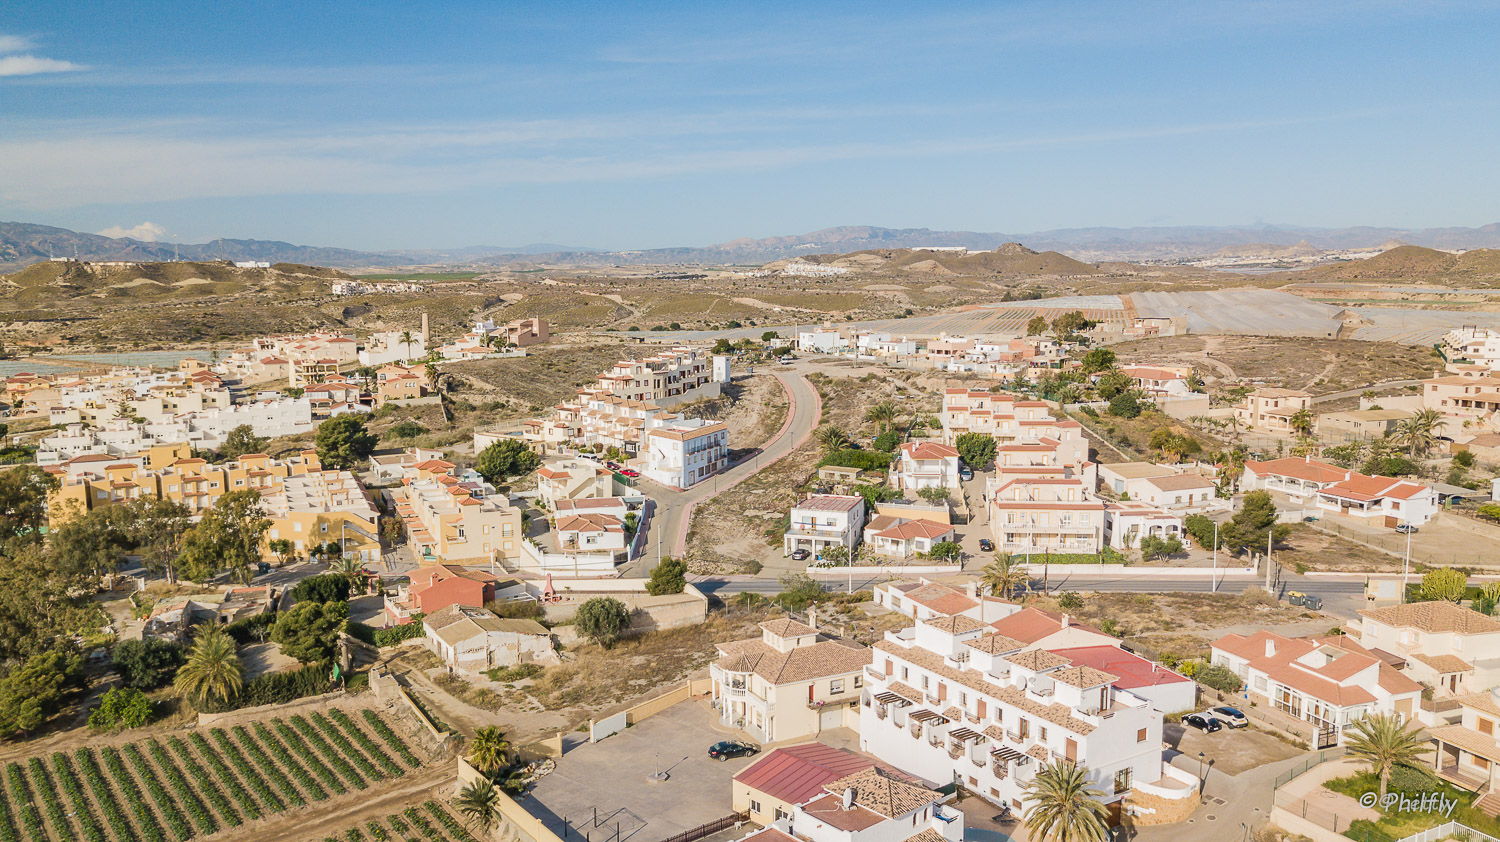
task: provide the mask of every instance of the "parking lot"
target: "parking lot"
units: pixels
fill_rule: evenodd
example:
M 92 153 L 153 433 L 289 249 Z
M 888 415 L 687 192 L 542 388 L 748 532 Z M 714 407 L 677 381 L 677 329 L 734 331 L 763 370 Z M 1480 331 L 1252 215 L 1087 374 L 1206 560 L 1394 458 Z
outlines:
M 656 842 L 732 813 L 731 778 L 753 761 L 755 757 L 715 761 L 706 756 L 709 745 L 735 736 L 717 728 L 707 700 L 694 700 L 677 705 L 598 743 L 585 743 L 570 750 L 558 761 L 556 770 L 542 779 L 522 804 L 560 837 L 614 842 L 617 831 L 620 842 Z M 669 777 L 660 783 L 651 780 L 652 774 L 665 769 Z
M 1277 737 L 1254 728 L 1225 728 L 1213 733 L 1205 733 L 1194 728 L 1182 726 L 1179 722 L 1164 722 L 1163 739 L 1178 752 L 1195 761 L 1201 751 L 1206 765 L 1223 774 L 1234 776 L 1247 770 L 1303 754 L 1302 750 Z

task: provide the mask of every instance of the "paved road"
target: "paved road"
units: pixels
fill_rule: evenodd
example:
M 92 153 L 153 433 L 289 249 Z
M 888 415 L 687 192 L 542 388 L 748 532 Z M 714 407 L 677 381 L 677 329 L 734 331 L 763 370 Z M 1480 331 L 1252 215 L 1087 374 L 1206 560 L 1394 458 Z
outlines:
M 658 515 L 653 519 L 647 549 L 641 557 L 622 569 L 622 575 L 642 575 L 658 562 L 660 554 L 679 557 L 685 553 L 687 533 L 694 507 L 733 487 L 791 452 L 806 441 L 818 425 L 821 417 L 821 399 L 816 390 L 805 377 L 801 366 L 786 366 L 770 370 L 786 391 L 789 403 L 788 416 L 780 431 L 755 453 L 729 469 L 689 490 L 678 491 L 647 481 L 640 481 L 640 488 L 656 501 Z

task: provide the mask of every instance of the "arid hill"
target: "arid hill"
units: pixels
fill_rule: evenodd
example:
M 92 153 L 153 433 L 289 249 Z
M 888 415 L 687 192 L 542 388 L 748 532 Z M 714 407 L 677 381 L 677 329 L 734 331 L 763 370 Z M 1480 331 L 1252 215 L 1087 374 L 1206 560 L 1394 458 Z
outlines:
M 1417 246 L 1402 245 L 1370 258 L 1310 269 L 1297 275 L 1300 280 L 1385 281 L 1416 280 L 1436 281 L 1489 280 L 1500 279 L 1500 249 L 1478 249 L 1458 254 Z
M 972 277 L 1006 277 L 1089 276 L 1103 274 L 1098 266 L 1079 261 L 1054 251 L 1036 252 L 1018 243 L 1006 243 L 991 251 L 968 253 L 914 249 L 872 249 L 843 254 L 812 255 L 803 259 L 810 262 L 843 266 L 861 271 L 909 275 L 958 275 Z M 786 263 L 779 262 L 772 265 L 778 267 Z
M 111 264 L 58 260 L 36 263 L 12 274 L 0 276 L 0 299 L 16 305 L 38 305 L 60 301 L 93 298 L 111 302 L 181 300 L 255 292 L 294 296 L 326 291 L 331 280 L 351 277 L 337 270 L 293 264 L 276 264 L 269 268 L 238 268 L 227 262 L 154 262 Z

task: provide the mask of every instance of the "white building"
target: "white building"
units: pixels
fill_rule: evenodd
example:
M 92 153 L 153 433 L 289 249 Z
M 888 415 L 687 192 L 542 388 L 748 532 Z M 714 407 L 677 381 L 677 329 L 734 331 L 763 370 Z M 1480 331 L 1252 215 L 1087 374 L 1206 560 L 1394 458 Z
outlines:
M 1122 551 L 1139 548 L 1141 539 L 1147 536 L 1151 536 L 1163 539 L 1174 538 L 1182 539 L 1184 532 L 1184 519 L 1181 514 L 1168 512 L 1145 503 L 1131 501 L 1127 502 L 1110 502 L 1105 504 L 1104 541 L 1111 548 Z
M 690 488 L 728 467 L 727 429 L 724 424 L 696 419 L 682 419 L 665 426 L 650 430 L 645 437 L 645 476 L 660 484 L 679 489 Z
M 908 442 L 900 446 L 895 462 L 890 471 L 889 478 L 893 487 L 905 491 L 916 491 L 926 488 L 941 488 L 956 489 L 960 487 L 959 464 L 959 452 L 951 446 L 932 442 Z
M 427 356 L 427 337 L 425 331 L 382 331 L 371 334 L 365 347 L 357 353 L 360 365 L 377 367 L 391 363 L 412 360 L 421 360 Z M 402 341 L 403 333 L 411 338 L 411 343 Z
M 856 495 L 813 495 L 791 508 L 788 528 L 784 535 L 784 555 L 789 555 L 798 550 L 805 550 L 818 558 L 830 547 L 842 546 L 852 554 L 860 541 L 866 515 L 864 498 Z
M 762 743 L 814 737 L 824 728 L 845 727 L 845 716 L 856 711 L 872 650 L 854 642 L 825 635 L 813 627 L 787 618 L 760 623 L 761 636 L 716 644 L 717 658 L 710 666 L 713 702 L 721 723 L 744 731 Z
M 1212 643 L 1212 663 L 1230 669 L 1243 681 L 1250 697 L 1296 719 L 1307 721 L 1318 733 L 1318 744 L 1324 746 L 1342 741 L 1343 730 L 1354 722 L 1371 714 L 1393 714 L 1405 721 L 1416 716 L 1423 687 L 1345 636 L 1314 638 L 1289 638 L 1265 630 L 1248 636 L 1229 634 Z
M 889 632 L 876 648 L 861 701 L 860 748 L 906 772 L 931 781 L 955 781 L 992 802 L 1023 811 L 1026 787 L 1043 765 L 1067 760 L 1084 766 L 1116 816 L 1122 811 L 1124 801 L 1140 789 L 1173 800 L 1191 799 L 1196 793 L 1191 775 L 1179 775 L 1162 761 L 1163 714 L 1144 698 L 1114 686 L 1119 677 L 1042 649 L 1027 649 L 1023 642 L 996 634 L 987 625 L 962 615 L 931 618 L 899 632 Z
M 1445 698 L 1483 692 L 1500 684 L 1500 620 L 1448 601 L 1426 601 L 1362 609 L 1358 623 L 1348 624 L 1347 629 L 1360 645 L 1389 661 L 1402 661 L 1399 667 L 1405 675 L 1434 688 L 1438 698 Z
M 1094 497 L 1088 483 L 1080 477 L 1042 477 L 1022 476 L 1011 479 L 989 492 L 989 526 L 997 548 L 1006 552 L 1028 554 L 1046 552 L 1077 553 L 1099 553 L 1104 543 L 1105 504 Z
M 1366 475 L 1308 457 L 1246 462 L 1241 486 L 1244 491 L 1266 490 L 1283 493 L 1300 502 L 1311 502 L 1326 514 L 1356 518 L 1392 529 L 1401 524 L 1421 525 L 1431 520 L 1440 510 L 1437 492 L 1432 488 L 1410 480 Z
M 1483 366 L 1491 370 L 1500 370 L 1500 331 L 1474 326 L 1464 326 L 1450 331 L 1442 337 L 1441 343 L 1451 363 L 1469 363 Z
M 864 539 L 872 553 L 889 557 L 907 559 L 930 553 L 937 543 L 956 541 L 957 533 L 952 525 L 925 519 L 885 515 L 878 515 L 864 528 Z

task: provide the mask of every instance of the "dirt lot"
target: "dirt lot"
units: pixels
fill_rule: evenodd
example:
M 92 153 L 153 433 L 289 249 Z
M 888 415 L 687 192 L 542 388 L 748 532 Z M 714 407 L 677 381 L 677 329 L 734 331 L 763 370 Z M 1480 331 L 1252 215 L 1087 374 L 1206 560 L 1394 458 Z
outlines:
M 725 387 L 722 397 L 697 401 L 674 408 L 687 416 L 722 421 L 728 429 L 728 437 L 731 449 L 737 451 L 756 448 L 767 442 L 778 432 L 785 420 L 789 406 L 785 390 L 773 375 L 762 372 L 738 380 L 733 384 Z
M 733 488 L 696 507 L 688 537 L 688 553 L 693 572 L 706 573 L 753 571 L 762 566 L 790 566 L 780 553 L 788 510 L 805 496 L 815 478 L 815 466 L 823 453 L 813 438 L 801 447 Z M 917 375 L 899 371 L 862 373 L 858 370 L 837 370 L 832 374 L 815 373 L 808 376 L 823 400 L 823 423 L 838 427 L 867 446 L 877 427 L 863 421 L 864 413 L 874 403 L 893 398 L 905 413 L 918 406 L 925 410 L 938 398 L 914 385 Z
M 1298 624 L 1312 624 L 1323 630 L 1334 624 L 1332 619 L 1278 602 L 1265 591 L 1252 589 L 1242 593 L 1193 593 L 1185 592 L 1158 594 L 1109 593 L 1079 594 L 1083 607 L 1064 603 L 1062 594 L 1041 598 L 1034 604 L 1067 614 L 1109 632 L 1113 628 L 1130 645 L 1161 655 L 1174 655 L 1180 658 L 1201 658 L 1207 656 L 1209 643 L 1230 629 L 1230 622 L 1253 622 L 1256 626 L 1270 627 Z
M 1403 560 L 1375 551 L 1334 535 L 1329 535 L 1301 523 L 1293 525 L 1291 534 L 1278 551 L 1278 559 L 1282 565 L 1298 571 L 1388 573 L 1401 571 Z
M 1211 336 L 1182 336 L 1145 339 L 1111 346 L 1123 363 L 1191 364 L 1210 386 L 1242 379 L 1279 387 L 1302 389 L 1318 394 L 1354 389 L 1383 381 L 1429 377 L 1435 365 L 1442 364 L 1430 349 L 1389 343 L 1323 339 Z
M 1180 753 L 1194 760 L 1201 751 L 1213 770 L 1223 774 L 1234 776 L 1260 766 L 1285 760 L 1301 754 L 1302 750 L 1271 734 L 1251 728 L 1222 729 L 1214 733 L 1206 733 L 1170 720 L 1164 723 L 1163 739 Z

